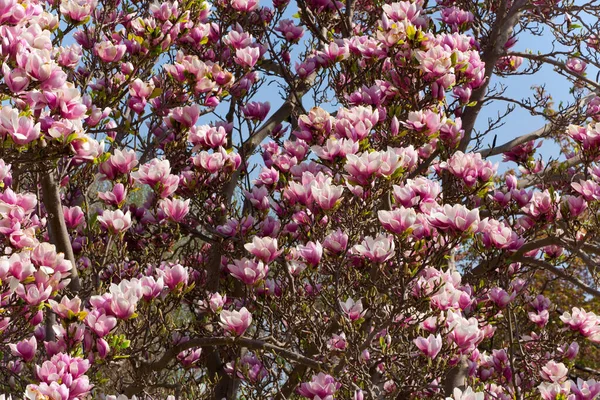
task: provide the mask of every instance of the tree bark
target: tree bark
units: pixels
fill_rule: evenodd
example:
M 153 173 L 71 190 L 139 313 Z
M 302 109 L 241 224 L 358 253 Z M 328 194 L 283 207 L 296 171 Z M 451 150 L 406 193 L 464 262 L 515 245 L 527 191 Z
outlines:
M 74 294 L 78 292 L 81 288 L 80 282 L 73 252 L 69 235 L 67 230 L 61 203 L 59 187 L 55 179 L 53 169 L 43 173 L 41 178 L 42 198 L 47 214 L 48 233 L 50 242 L 56 246 L 57 252 L 62 252 L 66 258 L 71 262 L 72 266 L 70 274 L 70 282 L 68 286 L 69 290 Z M 57 317 L 49 310 L 46 315 L 45 328 L 45 340 L 50 341 L 56 340 L 53 328 Z

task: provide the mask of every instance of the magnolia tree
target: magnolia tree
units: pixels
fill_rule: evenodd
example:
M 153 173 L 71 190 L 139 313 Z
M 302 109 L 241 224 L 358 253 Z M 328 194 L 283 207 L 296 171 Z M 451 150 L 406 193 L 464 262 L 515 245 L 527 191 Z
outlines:
M 272 4 L 243 0 L 149 2 L 125 0 L 0 0 L 0 239 L 0 391 L 7 398 L 67 400 L 78 399 L 500 399 L 591 400 L 599 395 L 600 316 L 593 313 L 599 301 L 600 220 L 600 86 L 594 76 L 600 65 L 600 1 L 542 0 L 458 0 L 379 2 L 368 0 L 273 0 Z M 517 75 L 534 75 L 549 68 L 573 90 L 558 94 L 540 85 L 522 99 L 509 96 Z M 527 111 L 545 122 L 534 132 L 507 132 L 501 127 L 514 109 Z M 477 121 L 488 105 L 507 107 L 495 120 Z M 524 50 L 523 41 L 550 45 L 547 50 Z M 540 143 L 554 143 L 553 151 L 537 151 Z

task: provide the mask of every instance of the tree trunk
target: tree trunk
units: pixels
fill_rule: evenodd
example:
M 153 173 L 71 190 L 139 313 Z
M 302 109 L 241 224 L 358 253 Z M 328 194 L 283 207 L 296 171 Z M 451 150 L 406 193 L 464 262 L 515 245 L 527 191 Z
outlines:
M 80 282 L 70 239 L 66 226 L 60 198 L 59 186 L 54 177 L 54 171 L 51 170 L 44 173 L 41 178 L 42 196 L 42 200 L 47 213 L 47 223 L 50 242 L 56 246 L 57 252 L 62 252 L 72 265 L 70 276 L 71 281 L 68 286 L 69 290 L 74 294 L 78 292 L 81 288 Z M 50 311 L 46 313 L 45 332 L 45 337 L 47 341 L 53 341 L 55 338 L 54 332 L 52 328 L 55 323 L 56 319 L 55 315 Z

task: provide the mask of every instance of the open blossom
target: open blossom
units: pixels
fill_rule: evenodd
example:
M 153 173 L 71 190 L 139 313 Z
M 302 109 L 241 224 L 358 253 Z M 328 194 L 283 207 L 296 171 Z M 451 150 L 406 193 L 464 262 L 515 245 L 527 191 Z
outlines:
M 367 258 L 373 262 L 381 263 L 393 258 L 395 247 L 393 236 L 379 235 L 375 238 L 369 237 L 365 238 L 362 243 L 353 247 L 353 252 Z
M 261 238 L 255 235 L 252 242 L 244 245 L 245 249 L 259 259 L 265 263 L 269 263 L 275 260 L 282 252 L 282 250 L 278 250 L 277 239 L 275 239 L 268 237 Z
M 563 363 L 557 363 L 552 360 L 545 364 L 541 369 L 540 374 L 544 380 L 552 382 L 561 382 L 565 380 L 569 371 Z
M 126 45 L 119 44 L 115 45 L 108 41 L 102 41 L 94 46 L 95 53 L 106 63 L 119 61 L 124 55 L 127 49 Z
M 219 324 L 224 330 L 232 334 L 237 336 L 241 336 L 248 328 L 252 322 L 252 316 L 248 310 L 244 307 L 238 311 L 234 311 L 222 310 L 220 314 L 220 320 Z
M 269 269 L 263 262 L 256 262 L 243 257 L 242 259 L 233 261 L 233 264 L 229 264 L 227 267 L 229 272 L 236 278 L 245 284 L 250 286 L 254 285 L 266 277 Z
M 497 169 L 497 165 L 493 165 L 490 161 L 483 160 L 480 153 L 467 153 L 467 154 L 457 151 L 447 161 L 440 163 L 439 167 L 442 169 L 447 170 L 452 174 L 463 181 L 469 187 L 474 185 L 478 182 L 486 182 L 495 175 Z
M 333 396 L 341 386 L 333 377 L 322 372 L 317 375 L 314 375 L 310 382 L 301 383 L 298 393 L 307 399 L 318 400 L 333 399 Z
M 33 336 L 29 339 L 25 339 L 21 341 L 16 344 L 9 344 L 12 354 L 15 356 L 21 357 L 24 361 L 28 362 L 32 360 L 35 356 L 37 348 L 37 339 Z
M 441 230 L 445 231 L 452 230 L 450 231 L 466 232 L 470 230 L 476 230 L 480 221 L 478 209 L 469 210 L 461 204 L 455 204 L 454 206 L 447 204 L 442 208 L 433 210 L 429 216 L 428 220 L 431 225 Z
M 355 302 L 352 298 L 348 298 L 345 302 L 339 302 L 340 306 L 342 310 L 346 316 L 350 321 L 355 321 L 359 319 L 367 312 L 363 310 L 362 299 Z
M 124 213 L 120 210 L 113 211 L 109 210 L 105 210 L 102 215 L 97 218 L 101 225 L 108 230 L 113 233 L 117 234 L 125 231 L 130 228 L 132 224 L 131 215 L 130 210 Z
M 102 314 L 97 311 L 93 311 L 86 316 L 85 321 L 86 325 L 90 327 L 98 336 L 98 337 L 102 338 L 108 334 L 117 324 L 117 320 L 113 315 Z
M 385 210 L 378 211 L 378 218 L 384 228 L 390 232 L 397 234 L 401 234 L 407 231 L 415 222 L 417 216 L 415 210 L 411 208 L 407 209 L 402 206 L 392 211 L 383 211 Z
M 453 397 L 447 397 L 446 400 L 485 400 L 485 392 L 474 392 L 471 387 L 467 387 L 464 391 L 459 388 L 455 388 L 453 392 Z
M 180 264 L 175 264 L 171 265 L 163 265 L 159 270 L 161 275 L 164 280 L 165 285 L 172 290 L 176 288 L 180 284 L 184 285 L 184 286 L 188 284 L 189 276 L 188 268 L 183 266 Z
M 600 392 L 600 382 L 593 379 L 590 379 L 586 381 L 580 378 L 577 378 L 577 382 L 570 381 L 570 387 L 573 394 L 574 398 L 573 400 L 592 400 L 596 398 Z
M 177 199 L 162 199 L 160 202 L 160 208 L 168 218 L 175 222 L 181 222 L 189 212 L 189 207 L 190 199 L 185 200 Z
M 600 342 L 600 318 L 592 312 L 587 312 L 583 309 L 574 307 L 571 312 L 564 312 L 560 317 L 561 321 L 571 329 L 571 330 L 578 331 L 585 337 L 587 337 L 596 342 Z
M 76 296 L 72 299 L 70 299 L 66 296 L 64 296 L 59 303 L 53 300 L 49 300 L 49 304 L 51 305 L 53 311 L 62 318 L 68 319 L 71 318 L 79 313 L 81 306 L 81 299 Z
M 348 344 L 347 342 L 345 333 L 342 332 L 340 335 L 334 334 L 327 344 L 327 348 L 332 351 L 342 351 L 346 350 Z
M 97 0 L 62 0 L 60 4 L 60 12 L 67 17 L 73 21 L 78 22 L 84 21 L 87 17 L 91 15 L 92 11 L 96 8 Z
M 432 359 L 436 358 L 440 351 L 442 346 L 442 339 L 439 334 L 435 336 L 431 334 L 427 338 L 419 337 L 413 341 L 415 344 L 423 354 Z

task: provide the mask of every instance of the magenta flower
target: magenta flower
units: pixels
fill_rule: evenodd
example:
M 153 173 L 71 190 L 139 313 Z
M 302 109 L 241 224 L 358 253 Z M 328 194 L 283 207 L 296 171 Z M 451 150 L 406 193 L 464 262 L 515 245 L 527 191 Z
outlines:
M 244 245 L 245 249 L 260 260 L 267 264 L 273 261 L 281 254 L 283 250 L 278 250 L 277 240 L 270 237 L 266 237 L 262 238 L 255 236 L 252 242 Z
M 442 347 L 442 339 L 439 334 L 435 336 L 431 334 L 427 338 L 419 337 L 413 341 L 415 344 L 424 355 L 432 359 L 435 359 L 439 353 Z
M 550 360 L 541 368 L 540 373 L 541 376 L 544 380 L 556 383 L 559 383 L 566 380 L 568 372 L 568 368 L 562 363 L 558 363 L 552 360 Z
M 250 102 L 245 105 L 242 109 L 244 116 L 249 119 L 255 121 L 261 121 L 265 119 L 270 110 L 270 102 Z
M 568 70 L 577 74 L 583 74 L 587 67 L 587 63 L 577 58 L 569 58 L 566 63 L 565 66 Z
M 101 225 L 106 229 L 115 234 L 123 232 L 130 228 L 132 224 L 131 215 L 130 210 L 124 213 L 120 210 L 113 211 L 109 210 L 105 210 L 102 215 L 97 218 Z
M 249 68 L 253 68 L 256 63 L 260 57 L 260 49 L 257 47 L 247 47 L 236 50 L 234 59 L 236 63 L 244 67 Z M 254 1 L 256 0 L 249 0 Z
M 346 316 L 350 321 L 355 321 L 363 317 L 367 310 L 363 310 L 362 300 L 358 300 L 356 303 L 352 298 L 348 298 L 345 302 L 339 302 L 340 306 L 342 310 Z
M 338 228 L 336 231 L 326 236 L 323 243 L 323 247 L 332 253 L 337 254 L 343 251 L 347 248 L 348 238 L 347 234 L 346 234 Z
M 91 15 L 92 11 L 96 8 L 97 0 L 62 0 L 60 3 L 60 12 L 71 20 L 75 22 L 81 22 Z
M 234 260 L 233 263 L 227 266 L 228 271 L 237 279 L 245 284 L 250 286 L 254 285 L 266 277 L 269 269 L 266 265 L 259 261 L 258 263 L 243 257 L 241 260 Z
M 333 377 L 322 372 L 317 375 L 313 375 L 311 382 L 306 382 L 301 384 L 298 393 L 306 398 L 314 400 L 333 400 L 333 396 L 341 386 L 341 384 L 335 381 Z
M 313 266 L 318 265 L 321 259 L 323 252 L 323 247 L 318 241 L 315 243 L 311 241 L 306 243 L 306 245 L 298 245 L 298 252 L 307 263 Z
M 478 209 L 469 210 L 461 204 L 456 204 L 453 206 L 447 204 L 442 208 L 433 210 L 429 216 L 428 220 L 431 225 L 443 231 L 449 231 L 467 232 L 471 230 L 476 230 L 480 221 Z
M 181 222 L 189 212 L 189 208 L 190 198 L 184 201 L 180 199 L 162 199 L 159 204 L 161 209 L 168 218 L 175 222 Z
M 94 45 L 95 52 L 103 61 L 108 63 L 112 62 L 116 62 L 120 60 L 124 55 L 127 49 L 126 45 L 121 45 L 119 44 L 115 45 L 108 41 L 103 41 Z
M 67 296 L 63 296 L 60 303 L 53 300 L 48 301 L 51 306 L 53 311 L 62 318 L 68 319 L 72 318 L 80 312 L 81 304 L 81 299 L 76 296 L 70 300 Z
M 189 276 L 188 269 L 179 264 L 174 264 L 170 266 L 164 266 L 159 270 L 162 274 L 164 281 L 168 288 L 172 290 L 176 288 L 177 285 L 181 284 L 184 286 L 188 284 Z
M 366 237 L 362 242 L 362 243 L 353 247 L 353 251 L 354 253 L 366 258 L 373 262 L 382 263 L 392 258 L 395 253 L 395 246 L 393 237 L 379 234 L 376 238 Z
M 82 207 L 77 206 L 73 207 L 69 207 L 63 206 L 63 211 L 65 222 L 68 228 L 73 229 L 84 223 L 85 216 L 81 208 Z
M 256 10 L 258 8 L 259 2 L 258 0 L 231 0 L 231 4 L 232 8 L 238 11 L 243 12 L 248 12 Z
M 127 190 L 125 188 L 123 184 L 119 183 L 113 187 L 112 191 L 102 192 L 98 192 L 98 197 L 106 203 L 110 205 L 118 206 L 124 202 L 126 198 L 127 194 Z
M 378 211 L 378 218 L 382 225 L 387 231 L 398 234 L 401 234 L 407 231 L 416 221 L 416 213 L 414 209 L 410 208 L 407 209 L 402 206 L 392 211 L 383 211 L 385 210 Z
M 14 356 L 21 357 L 26 363 L 34 359 L 37 348 L 37 340 L 33 335 L 31 338 L 22 340 L 16 344 L 9 344 L 10 350 L 11 348 L 11 352 Z
M 220 314 L 220 320 L 219 325 L 226 331 L 233 335 L 237 336 L 241 336 L 248 328 L 252 322 L 252 316 L 250 312 L 244 307 L 237 311 L 233 310 L 233 311 L 222 310 Z
M 87 314 L 85 321 L 86 325 L 90 327 L 98 336 L 98 337 L 102 338 L 108 334 L 117 324 L 117 319 L 113 316 L 107 315 L 95 310 Z

